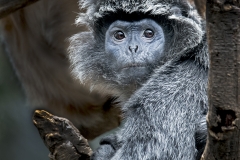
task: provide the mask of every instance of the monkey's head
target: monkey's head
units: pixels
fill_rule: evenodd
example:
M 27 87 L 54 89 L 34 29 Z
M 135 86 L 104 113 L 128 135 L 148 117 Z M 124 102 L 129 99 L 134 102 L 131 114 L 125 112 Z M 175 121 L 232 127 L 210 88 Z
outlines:
M 117 94 L 129 95 L 148 79 L 155 69 L 175 57 L 184 56 L 187 54 L 195 54 L 190 50 L 195 50 L 201 43 L 203 39 L 204 33 L 201 20 L 194 8 L 184 1 L 174 0 L 90 0 L 86 1 L 82 0 L 79 5 L 86 9 L 86 13 L 79 16 L 75 23 L 85 25 L 89 27 L 89 32 L 79 33 L 71 38 L 71 45 L 69 49 L 70 53 L 70 59 L 72 63 L 73 73 L 83 83 L 90 84 L 92 88 L 107 92 Z M 203 55 L 192 55 L 201 63 L 203 62 Z

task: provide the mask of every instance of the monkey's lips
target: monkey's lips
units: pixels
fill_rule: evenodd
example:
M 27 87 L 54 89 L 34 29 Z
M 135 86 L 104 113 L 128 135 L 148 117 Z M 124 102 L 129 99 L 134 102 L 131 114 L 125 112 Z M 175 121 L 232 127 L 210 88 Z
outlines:
M 130 63 L 125 65 L 121 68 L 123 69 L 132 68 L 143 67 L 147 67 L 142 63 Z
M 134 82 L 140 81 L 147 77 L 148 76 L 145 76 L 149 74 L 149 70 L 148 69 L 147 64 L 143 63 L 130 63 L 125 65 L 124 65 L 119 73 L 120 77 L 124 77 L 124 82 L 128 83 L 129 84 L 136 83 Z

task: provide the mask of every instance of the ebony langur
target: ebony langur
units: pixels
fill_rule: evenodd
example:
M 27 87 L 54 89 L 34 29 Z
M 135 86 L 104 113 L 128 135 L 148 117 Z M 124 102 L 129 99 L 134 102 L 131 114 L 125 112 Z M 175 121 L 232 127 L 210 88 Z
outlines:
M 208 59 L 206 39 L 203 23 L 194 8 L 185 1 L 173 0 L 91 0 L 85 1 L 83 0 L 79 3 L 87 10 L 86 14 L 80 14 L 76 22 L 78 24 L 83 24 L 89 27 L 90 32 L 83 32 L 71 37 L 70 58 L 72 65 L 73 73 L 83 84 L 88 85 L 94 90 L 98 90 L 117 97 L 121 101 L 123 114 L 125 121 L 124 125 L 118 133 L 102 139 L 100 148 L 93 154 L 92 159 L 102 160 L 109 159 L 119 160 L 136 159 L 146 160 L 150 159 L 163 160 L 190 160 L 199 159 L 205 146 L 206 138 L 206 127 L 205 118 L 207 110 L 207 85 Z
M 90 93 L 89 89 L 82 85 L 77 81 L 72 78 L 69 67 L 70 65 L 67 56 L 67 49 L 69 46 L 68 38 L 79 32 L 86 31 L 86 27 L 82 26 L 80 27 L 73 24 L 79 11 L 78 0 L 41 0 L 29 6 L 19 10 L 0 20 L 0 37 L 10 58 L 16 72 L 25 92 L 29 105 L 39 109 L 45 109 L 57 115 L 65 117 L 72 121 L 86 138 L 91 139 L 101 134 L 118 126 L 120 122 L 119 109 L 111 103 L 113 98 L 103 94 L 100 94 L 93 90 Z

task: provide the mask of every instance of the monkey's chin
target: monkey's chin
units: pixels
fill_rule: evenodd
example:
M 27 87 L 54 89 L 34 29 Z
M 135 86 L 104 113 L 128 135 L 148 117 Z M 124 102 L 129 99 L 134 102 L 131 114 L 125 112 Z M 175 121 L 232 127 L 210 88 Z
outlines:
M 122 69 L 120 74 L 121 76 L 121 82 L 123 82 L 123 83 L 131 85 L 131 84 L 142 83 L 147 79 L 149 74 L 150 74 L 150 71 L 146 68 L 148 67 L 141 66 L 137 66 L 139 67 L 130 67 L 124 68 Z

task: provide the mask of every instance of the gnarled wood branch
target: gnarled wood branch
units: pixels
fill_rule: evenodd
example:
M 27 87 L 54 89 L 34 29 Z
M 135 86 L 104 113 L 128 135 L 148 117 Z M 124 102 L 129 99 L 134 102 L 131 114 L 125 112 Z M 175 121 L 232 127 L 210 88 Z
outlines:
M 50 151 L 50 156 L 51 160 L 89 160 L 91 155 L 92 155 L 92 151 L 88 144 L 87 140 L 85 139 L 69 120 L 55 116 L 43 110 L 36 110 L 33 116 L 33 121 L 36 127 L 37 127 L 41 137 L 46 145 Z

